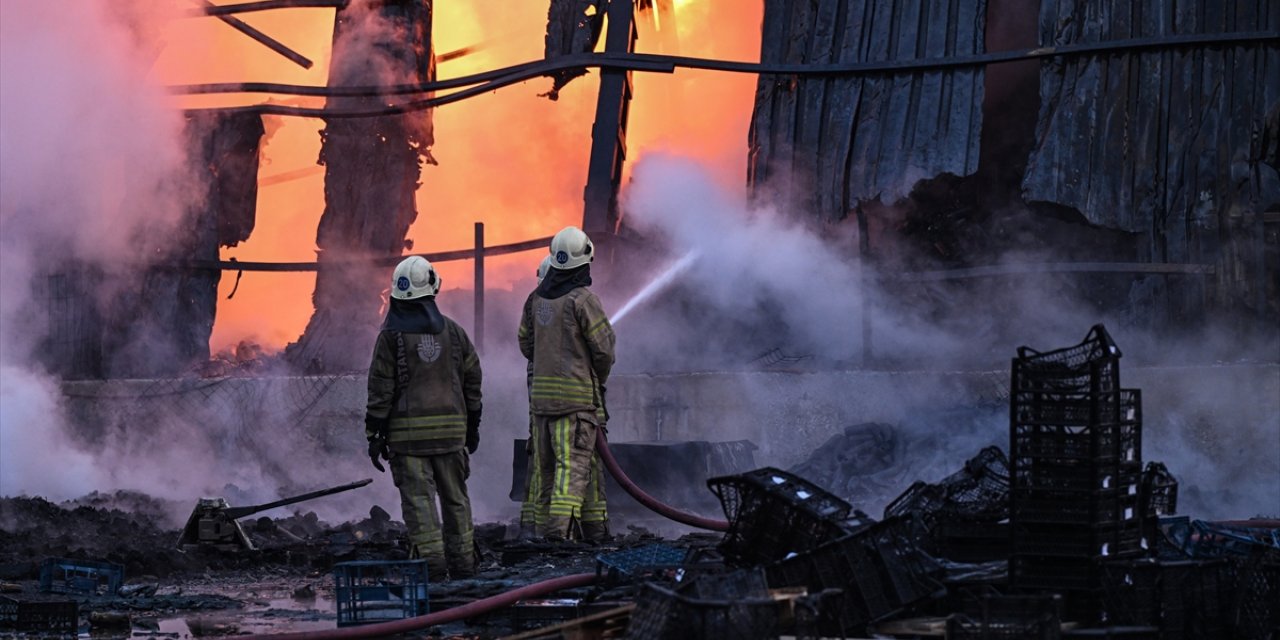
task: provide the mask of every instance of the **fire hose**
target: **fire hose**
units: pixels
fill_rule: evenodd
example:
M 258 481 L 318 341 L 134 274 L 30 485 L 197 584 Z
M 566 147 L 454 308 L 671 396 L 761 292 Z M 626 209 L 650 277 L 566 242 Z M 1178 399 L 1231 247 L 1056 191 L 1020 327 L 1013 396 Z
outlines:
M 378 637 L 410 632 L 469 618 L 510 606 L 522 600 L 545 595 L 561 590 L 591 585 L 598 579 L 596 574 L 585 573 L 571 575 L 539 582 L 443 611 L 407 619 L 348 628 L 247 636 L 247 640 L 257 640 L 269 638 L 273 640 L 348 640 Z M 626 492 L 645 507 L 673 521 L 693 527 L 717 531 L 727 531 L 729 522 L 701 517 L 681 511 L 656 499 L 638 486 L 624 473 L 608 446 L 604 431 L 600 430 L 597 437 L 597 451 L 609 472 Z
M 596 448 L 607 469 L 623 489 L 639 503 L 658 514 L 679 523 L 698 528 L 716 531 L 727 531 L 730 525 L 727 521 L 705 518 L 684 512 L 661 502 L 644 491 L 625 474 L 609 449 L 604 431 L 598 430 Z
M 581 573 L 555 578 L 532 584 L 453 608 L 422 616 L 356 627 L 260 635 L 238 636 L 238 640 L 351 640 L 386 636 L 411 632 L 466 619 L 513 605 L 521 600 L 542 596 L 565 589 L 590 586 L 599 578 L 593 573 Z

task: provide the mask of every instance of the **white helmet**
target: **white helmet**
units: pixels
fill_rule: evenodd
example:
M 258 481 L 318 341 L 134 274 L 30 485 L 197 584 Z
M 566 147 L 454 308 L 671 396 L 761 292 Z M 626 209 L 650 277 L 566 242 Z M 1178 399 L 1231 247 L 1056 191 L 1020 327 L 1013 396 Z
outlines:
M 439 291 L 441 284 L 441 279 L 429 261 L 420 256 L 410 256 L 399 263 L 395 269 L 392 280 L 391 297 L 402 300 L 413 300 L 425 297 L 435 296 Z
M 573 269 L 592 262 L 593 258 L 593 244 L 585 233 L 576 227 L 570 226 L 560 231 L 553 237 L 550 248 L 551 267 L 560 270 Z
M 544 278 L 551 264 L 551 255 L 546 255 L 537 268 L 536 275 L 539 284 Z

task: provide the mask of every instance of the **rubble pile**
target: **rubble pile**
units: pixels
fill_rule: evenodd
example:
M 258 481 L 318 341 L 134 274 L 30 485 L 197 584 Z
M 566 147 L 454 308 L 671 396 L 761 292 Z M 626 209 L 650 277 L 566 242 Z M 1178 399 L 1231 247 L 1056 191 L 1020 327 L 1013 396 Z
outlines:
M 1010 398 L 1010 453 L 986 447 L 954 473 L 934 483 L 915 482 L 887 507 L 879 523 L 838 497 L 865 490 L 866 479 L 891 467 L 899 454 L 891 426 L 861 424 L 835 437 L 792 473 L 769 468 L 708 481 L 731 524 L 711 561 L 746 590 L 755 571 L 763 571 L 769 591 L 748 590 L 738 597 L 706 597 L 697 590 L 698 576 L 713 572 L 705 555 L 690 559 L 679 573 L 685 580 L 651 576 L 636 609 L 627 638 L 710 637 L 773 638 L 782 635 L 985 638 L 1133 637 L 1138 638 L 1275 638 L 1280 634 L 1280 531 L 1275 522 L 1211 523 L 1176 517 L 1177 480 L 1162 463 L 1142 464 L 1141 391 L 1120 387 L 1119 350 L 1100 324 L 1079 345 L 1044 353 L 1023 347 L 1014 361 Z M 657 610 L 678 619 L 680 632 L 652 624 Z M 690 636 L 688 629 L 715 631 Z M 835 481 L 835 490 L 815 478 Z

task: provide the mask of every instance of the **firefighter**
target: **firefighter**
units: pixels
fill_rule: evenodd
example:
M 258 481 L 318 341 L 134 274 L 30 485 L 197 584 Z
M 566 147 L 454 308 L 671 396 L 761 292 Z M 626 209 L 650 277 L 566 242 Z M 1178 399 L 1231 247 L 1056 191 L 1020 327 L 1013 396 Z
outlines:
M 594 248 L 586 234 L 575 227 L 567 227 L 555 235 L 550 246 L 550 269 L 525 304 L 518 333 L 521 351 L 531 363 L 530 400 L 535 445 L 533 449 L 539 507 L 546 504 L 546 518 L 538 523 L 538 534 L 552 541 L 579 537 L 596 543 L 609 537 L 599 464 L 594 465 L 596 432 L 606 424 L 605 386 L 614 361 L 615 335 L 599 300 L 588 288 Z
M 535 433 L 535 420 L 531 408 L 529 419 L 529 434 L 526 447 L 526 492 L 520 514 L 519 527 L 521 539 L 529 539 L 538 536 L 539 525 L 548 518 L 549 502 L 539 502 L 541 474 L 537 471 L 537 462 L 544 459 L 538 455 L 538 439 Z M 583 517 L 582 528 L 590 532 L 591 542 L 603 542 L 609 538 L 607 505 L 604 488 L 603 465 L 598 452 L 592 456 L 588 483 L 583 499 L 582 513 Z M 536 271 L 537 283 L 541 283 L 550 267 L 552 257 L 548 255 L 543 258 Z M 528 383 L 530 392 L 532 388 L 533 360 L 528 361 Z M 526 308 L 536 293 L 536 288 L 526 302 Z
M 482 405 L 480 364 L 475 350 L 465 330 L 438 310 L 435 299 L 442 282 L 429 261 L 417 255 L 403 260 L 394 271 L 387 315 L 376 341 L 369 373 L 366 427 L 371 462 L 380 471 L 385 471 L 380 459 L 389 461 L 395 485 L 400 489 L 403 517 L 408 529 L 411 557 L 426 559 L 430 576 L 446 579 L 474 576 L 476 563 L 471 507 L 466 485 L 470 470 L 469 456 L 478 448 Z

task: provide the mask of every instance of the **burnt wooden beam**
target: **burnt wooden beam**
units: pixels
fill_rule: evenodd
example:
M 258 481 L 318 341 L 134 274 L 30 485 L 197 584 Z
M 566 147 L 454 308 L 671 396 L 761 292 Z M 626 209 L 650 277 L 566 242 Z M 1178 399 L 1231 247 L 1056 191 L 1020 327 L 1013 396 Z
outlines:
M 311 60 L 232 15 L 218 14 L 219 19 L 228 25 L 278 54 L 306 69 L 310 69 L 314 64 Z M 208 0 L 202 0 L 206 7 L 205 9 L 218 7 Z

